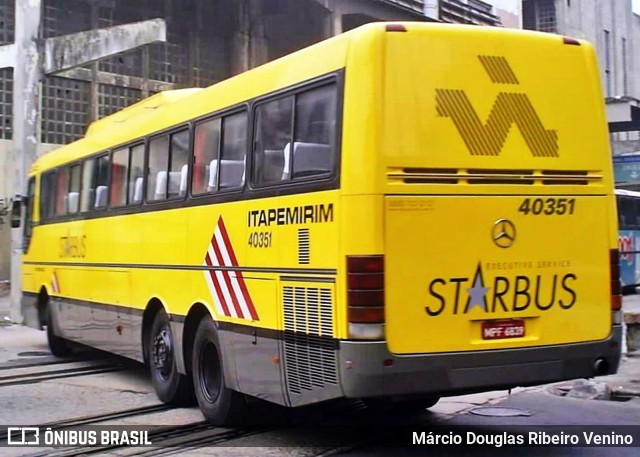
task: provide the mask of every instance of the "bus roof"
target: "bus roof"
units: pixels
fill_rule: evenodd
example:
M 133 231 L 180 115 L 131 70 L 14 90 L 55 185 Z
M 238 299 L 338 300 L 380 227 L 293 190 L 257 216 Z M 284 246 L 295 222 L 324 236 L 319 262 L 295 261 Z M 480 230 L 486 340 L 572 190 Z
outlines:
M 195 94 L 203 90 L 202 88 L 186 88 L 188 89 L 169 90 L 161 92 L 140 101 L 123 109 L 90 124 L 86 132 L 86 136 L 94 135 L 99 132 L 139 117 L 152 114 L 157 109 L 165 107 L 188 96 Z
M 623 189 L 615 189 L 615 195 L 625 196 L 634 197 L 640 198 L 640 192 Z
M 145 136 L 187 123 L 192 120 L 226 108 L 240 105 L 248 100 L 336 71 L 346 67 L 350 46 L 360 43 L 363 50 L 376 37 L 386 32 L 389 23 L 371 23 L 328 39 L 225 80 L 203 89 L 195 88 L 167 91 L 157 94 L 91 124 L 85 137 L 48 153 L 37 159 L 30 169 L 30 174 L 51 168 L 129 143 Z M 393 22 L 398 25 L 394 30 L 405 28 L 409 31 L 416 29 L 430 29 L 458 34 L 483 29 L 489 34 L 499 34 L 504 36 L 527 35 L 534 37 L 558 37 L 551 34 L 529 31 L 451 24 L 441 24 L 414 22 Z

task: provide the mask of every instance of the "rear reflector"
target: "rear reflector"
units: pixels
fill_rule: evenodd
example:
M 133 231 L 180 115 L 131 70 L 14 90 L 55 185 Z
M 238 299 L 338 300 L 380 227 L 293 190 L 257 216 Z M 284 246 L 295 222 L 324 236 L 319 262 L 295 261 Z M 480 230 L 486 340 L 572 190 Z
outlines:
M 620 258 L 618 249 L 612 249 L 610 252 L 610 278 L 611 300 L 611 310 L 620 310 L 622 305 L 622 289 L 620 279 Z
M 407 30 L 405 26 L 401 24 L 387 24 L 386 27 L 386 31 L 389 32 L 407 32 Z
M 375 323 L 379 324 L 384 322 L 384 307 L 358 307 L 350 306 L 348 309 L 349 322 L 354 323 Z
M 348 300 L 349 306 L 368 307 L 384 307 L 384 290 L 356 290 L 348 289 Z
M 384 273 L 384 256 L 349 256 L 347 259 L 347 267 L 348 273 Z
M 580 46 L 581 44 L 578 40 L 573 38 L 567 37 L 563 37 L 563 43 L 567 45 L 573 45 Z
M 616 296 L 612 296 L 611 305 L 611 309 L 615 311 L 621 310 L 622 306 L 622 297 L 619 295 L 614 295 Z
M 348 289 L 384 289 L 384 273 L 350 273 L 348 276 Z

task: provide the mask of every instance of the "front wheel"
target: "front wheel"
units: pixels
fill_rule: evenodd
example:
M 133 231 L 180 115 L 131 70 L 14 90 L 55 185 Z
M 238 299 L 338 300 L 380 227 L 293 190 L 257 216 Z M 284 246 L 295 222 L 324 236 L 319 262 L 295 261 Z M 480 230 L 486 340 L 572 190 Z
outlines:
M 183 405 L 192 403 L 193 396 L 190 379 L 186 376 L 178 372 L 175 360 L 175 347 L 169 321 L 164 310 L 160 310 L 155 317 L 150 335 L 149 348 L 149 359 L 152 382 L 157 396 L 163 402 L 169 404 Z
M 215 425 L 240 425 L 246 420 L 247 404 L 244 395 L 230 389 L 225 384 L 222 353 L 216 327 L 214 323 L 209 317 L 205 317 L 200 323 L 197 330 L 194 343 L 192 363 L 194 388 L 200 409 L 207 420 Z
M 53 321 L 52 308 L 53 305 L 49 302 L 46 306 L 46 328 L 47 340 L 50 351 L 54 356 L 61 357 L 68 357 L 72 352 L 72 347 L 70 341 L 55 334 Z

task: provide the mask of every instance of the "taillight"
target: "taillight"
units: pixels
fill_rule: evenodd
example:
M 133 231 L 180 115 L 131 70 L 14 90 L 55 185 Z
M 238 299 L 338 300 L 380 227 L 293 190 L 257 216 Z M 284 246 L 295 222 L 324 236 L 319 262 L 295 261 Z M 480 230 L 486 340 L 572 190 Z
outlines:
M 347 256 L 347 311 L 349 326 L 349 334 L 351 338 L 364 339 L 383 339 L 384 309 L 384 256 Z
M 349 274 L 378 273 L 384 274 L 384 256 L 349 256 L 347 259 L 347 270 Z
M 612 249 L 610 252 L 610 277 L 611 299 L 611 309 L 616 311 L 621 309 L 622 301 L 622 291 L 620 279 L 620 258 L 618 249 Z

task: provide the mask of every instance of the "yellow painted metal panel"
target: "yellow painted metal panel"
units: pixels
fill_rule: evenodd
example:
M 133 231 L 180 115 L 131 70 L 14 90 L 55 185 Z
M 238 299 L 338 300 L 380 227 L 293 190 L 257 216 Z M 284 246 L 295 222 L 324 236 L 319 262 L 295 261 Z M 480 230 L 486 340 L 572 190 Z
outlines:
M 600 171 L 610 169 L 610 157 L 602 91 L 593 47 L 583 40 L 577 45 L 568 45 L 557 35 L 492 28 L 460 27 L 449 29 L 447 25 L 409 28 L 407 33 L 387 33 L 385 37 L 385 69 L 383 154 L 389 167 L 420 167 L 452 169 L 492 169 L 579 170 Z M 604 185 L 611 186 L 610 174 L 606 171 Z
M 413 197 L 393 196 L 386 199 L 385 241 L 386 245 L 385 268 L 387 338 L 391 351 L 398 353 L 450 352 L 557 344 L 604 339 L 611 329 L 608 219 L 601 216 L 607 212 L 608 197 L 564 197 L 565 212 L 546 214 L 549 199 L 508 196 L 467 196 Z M 481 324 L 487 320 L 524 319 L 526 332 L 523 338 L 486 340 L 482 338 Z M 526 199 L 541 200 L 542 212 L 525 214 L 519 210 Z

